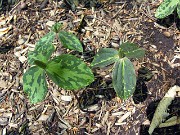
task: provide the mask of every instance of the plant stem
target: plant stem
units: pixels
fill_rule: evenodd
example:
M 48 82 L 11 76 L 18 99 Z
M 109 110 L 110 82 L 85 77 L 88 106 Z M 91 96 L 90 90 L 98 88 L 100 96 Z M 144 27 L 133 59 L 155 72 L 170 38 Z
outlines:
M 35 59 L 34 64 L 44 69 L 46 68 L 47 64 L 41 61 L 37 60 L 36 61 Z

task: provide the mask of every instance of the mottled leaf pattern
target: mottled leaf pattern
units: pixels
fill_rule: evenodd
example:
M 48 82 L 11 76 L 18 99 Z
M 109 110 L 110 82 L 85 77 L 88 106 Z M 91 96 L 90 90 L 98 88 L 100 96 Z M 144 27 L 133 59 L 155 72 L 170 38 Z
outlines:
M 180 20 L 180 1 L 177 6 L 177 13 Z
M 81 43 L 77 37 L 71 33 L 64 31 L 60 31 L 59 36 L 59 38 L 63 46 L 66 48 L 74 50 L 81 52 L 83 52 L 82 44 Z
M 57 23 L 52 27 L 52 32 L 50 32 L 41 38 L 36 44 L 34 51 L 28 53 L 28 62 L 32 67 L 26 71 L 26 72 L 23 76 L 23 88 L 24 90 L 28 95 L 30 99 L 31 103 L 36 103 L 42 101 L 45 97 L 47 93 L 47 84 L 46 79 L 45 72 L 47 72 L 48 76 L 59 86 L 65 89 L 70 90 L 75 90 L 79 89 L 88 85 L 94 80 L 94 76 L 90 68 L 82 61 L 78 58 L 72 55 L 68 55 L 66 54 L 58 56 L 51 60 L 49 60 L 51 56 L 55 49 L 52 43 L 56 35 L 60 30 L 63 24 Z M 63 45 L 67 48 L 76 50 L 82 52 L 83 50 L 82 46 L 80 42 L 73 34 L 64 31 L 60 31 L 59 38 Z
M 47 84 L 45 75 L 45 71 L 42 69 L 36 66 L 32 66 L 34 67 L 29 68 L 25 73 L 23 76 L 23 89 L 28 95 L 30 99 L 31 103 L 36 103 L 42 101 L 45 97 L 47 93 Z
M 126 57 L 125 57 L 121 59 L 117 61 L 116 61 L 113 71 L 112 75 L 113 83 L 114 88 L 118 96 L 119 97 L 123 99 L 126 99 L 133 94 L 135 89 L 136 83 L 136 76 L 135 71 L 133 65 L 130 60 Z
M 139 58 L 144 57 L 145 53 L 145 50 L 142 49 L 137 46 L 136 44 L 127 42 L 126 43 L 122 43 L 120 46 L 120 48 L 119 52 L 124 54 L 125 57 L 130 58 Z
M 37 41 L 35 48 L 36 51 L 40 51 L 40 52 L 47 48 L 47 45 L 52 44 L 52 43 L 54 40 L 56 34 L 53 32 L 49 32 L 49 33 L 45 35 L 41 38 L 40 37 L 39 41 Z
M 45 63 L 47 63 L 50 56 L 51 56 L 50 53 L 51 53 L 55 50 L 54 49 L 53 45 L 50 44 L 49 52 L 48 49 L 41 52 L 36 51 L 32 51 L 28 53 L 28 62 L 30 65 L 34 65 L 35 64 L 34 61 L 37 60 L 41 61 Z
M 162 2 L 162 3 L 158 8 L 156 11 L 155 16 L 156 18 L 160 18 L 160 19 L 164 18 L 169 15 L 173 13 L 173 12 L 177 6 L 177 5 L 180 1 L 178 0 L 164 0 L 164 2 Z
M 118 60 L 119 56 L 118 55 L 118 51 L 112 48 L 102 48 L 104 49 L 100 49 L 99 51 L 94 58 L 94 59 L 91 64 L 92 67 L 104 67 L 113 63 L 117 60 Z
M 78 58 L 72 55 L 64 54 L 55 58 L 49 62 L 46 69 L 47 73 L 50 78 L 54 82 L 59 86 L 67 90 L 77 90 L 88 85 L 94 80 L 94 76 L 90 68 L 82 61 Z
M 31 66 L 32 65 L 34 64 L 34 60 L 38 60 L 43 62 L 46 63 L 47 63 L 47 62 L 51 55 L 54 51 L 55 49 L 53 45 L 52 46 L 53 39 L 54 41 L 55 34 L 53 32 L 49 32 L 49 33 L 42 37 L 36 44 L 34 51 L 28 53 L 28 62 Z

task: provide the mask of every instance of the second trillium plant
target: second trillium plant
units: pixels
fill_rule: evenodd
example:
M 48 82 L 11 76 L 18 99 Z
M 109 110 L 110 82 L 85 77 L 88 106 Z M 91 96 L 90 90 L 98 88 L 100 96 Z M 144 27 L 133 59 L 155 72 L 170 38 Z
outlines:
M 68 90 L 77 90 L 84 87 L 88 85 L 94 80 L 94 76 L 90 68 L 83 61 L 76 57 L 72 55 L 68 54 L 63 54 L 59 56 L 55 57 L 51 59 L 51 55 L 55 50 L 55 48 L 53 44 L 54 38 L 57 37 L 65 48 L 72 49 L 80 52 L 84 51 L 80 42 L 76 37 L 76 36 L 68 32 L 61 30 L 62 24 L 58 23 L 56 23 L 56 24 L 52 26 L 52 31 L 47 34 L 40 39 L 36 44 L 34 51 L 29 52 L 28 55 L 28 62 L 31 67 L 27 70 L 23 76 L 23 88 L 24 90 L 28 95 L 30 99 L 31 103 L 36 103 L 42 101 L 45 97 L 47 93 L 48 88 L 47 87 L 46 75 L 56 84 L 60 87 L 65 89 Z
M 173 11 L 175 11 L 176 9 L 179 19 L 180 17 L 180 0 L 164 0 L 161 4 L 156 11 L 155 16 L 155 17 L 160 19 L 164 18 L 173 13 Z
M 129 59 L 132 58 L 140 58 L 144 56 L 145 55 L 145 51 L 137 46 L 138 45 L 131 43 L 127 42 L 121 44 L 119 50 L 116 50 L 112 48 L 104 48 L 99 50 L 99 51 L 94 58 L 93 62 L 91 64 L 92 67 L 104 67 L 114 63 L 114 65 L 112 73 L 112 78 L 113 86 L 116 92 L 117 96 L 123 99 L 127 99 L 129 97 L 134 93 L 136 85 L 136 77 L 135 70 L 132 63 Z

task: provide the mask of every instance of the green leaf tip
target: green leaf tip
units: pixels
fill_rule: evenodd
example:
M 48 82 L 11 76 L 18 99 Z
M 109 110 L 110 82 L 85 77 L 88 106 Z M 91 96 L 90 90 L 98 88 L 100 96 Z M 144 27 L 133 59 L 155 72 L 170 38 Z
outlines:
M 76 51 L 83 52 L 83 48 L 81 43 L 77 37 L 73 34 L 69 32 L 64 31 L 60 31 L 59 34 L 59 39 L 64 47 L 68 49 L 75 50 Z
M 23 89 L 25 93 L 27 93 L 31 103 L 33 104 L 43 101 L 47 93 L 47 84 L 45 75 L 45 71 L 42 69 L 36 66 L 32 66 L 34 67 L 29 68 L 25 73 L 23 76 Z
M 62 23 L 57 23 L 59 22 L 55 23 L 52 27 L 51 30 L 56 33 L 59 33 L 63 25 Z

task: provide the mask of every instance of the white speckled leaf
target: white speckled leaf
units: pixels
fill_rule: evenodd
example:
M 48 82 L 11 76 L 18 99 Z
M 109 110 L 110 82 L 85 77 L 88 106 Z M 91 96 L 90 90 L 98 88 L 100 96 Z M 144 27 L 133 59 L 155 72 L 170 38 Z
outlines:
M 130 60 L 126 57 L 125 57 L 121 59 L 117 61 L 116 61 L 113 71 L 112 75 L 114 90 L 115 88 L 116 93 L 120 98 L 125 99 L 129 98 L 134 92 L 136 84 L 136 76 L 135 71 L 133 65 Z
M 177 6 L 177 5 L 179 2 L 179 0 L 164 0 L 161 4 L 156 11 L 155 16 L 156 18 L 160 18 L 161 19 L 173 13 L 173 12 Z

